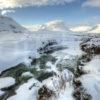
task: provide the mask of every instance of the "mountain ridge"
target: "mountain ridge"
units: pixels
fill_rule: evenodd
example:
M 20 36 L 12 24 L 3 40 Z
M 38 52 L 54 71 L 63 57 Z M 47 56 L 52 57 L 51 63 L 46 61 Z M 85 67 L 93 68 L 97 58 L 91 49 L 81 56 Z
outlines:
M 23 27 L 15 21 L 10 17 L 6 16 L 0 16 L 0 34 L 1 32 L 4 33 L 8 32 L 17 33 L 25 33 L 30 32 L 28 30 Z

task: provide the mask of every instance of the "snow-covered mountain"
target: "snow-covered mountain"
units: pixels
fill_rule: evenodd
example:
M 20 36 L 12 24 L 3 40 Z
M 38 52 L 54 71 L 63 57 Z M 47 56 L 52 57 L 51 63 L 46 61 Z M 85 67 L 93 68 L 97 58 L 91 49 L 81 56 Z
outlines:
M 29 31 L 27 30 L 23 27 L 17 23 L 11 18 L 6 16 L 0 16 L 0 35 L 2 31 L 4 34 L 5 32 L 16 33 L 24 33 Z
M 91 30 L 86 33 L 89 33 L 100 34 L 100 24 L 99 24 L 95 26 L 94 26 Z

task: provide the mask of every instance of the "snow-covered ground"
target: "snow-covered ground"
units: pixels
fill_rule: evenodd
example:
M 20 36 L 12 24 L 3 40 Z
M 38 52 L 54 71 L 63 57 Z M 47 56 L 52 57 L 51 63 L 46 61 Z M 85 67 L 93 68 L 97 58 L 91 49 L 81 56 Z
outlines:
M 78 53 L 78 55 L 82 53 L 81 49 L 80 51 L 79 43 L 81 42 L 81 38 L 82 37 L 71 34 L 63 33 L 60 32 L 56 33 L 50 32 L 49 34 L 44 32 L 39 32 L 35 33 L 27 32 L 27 31 L 22 33 L 18 33 L 8 32 L 4 31 L 6 32 L 1 31 L 0 34 L 0 56 L 1 54 L 0 59 L 0 71 L 2 71 L 11 67 L 12 66 L 14 66 L 20 63 L 25 62 L 27 61 L 29 56 L 37 57 L 39 56 L 37 52 L 37 49 L 42 46 L 41 45 L 43 41 L 51 40 L 55 40 L 57 41 L 59 45 L 63 45 L 68 47 L 68 49 L 62 52 L 65 52 L 72 55 L 77 55 Z M 16 23 L 12 21 L 14 20 L 4 18 L 8 21 L 15 24 L 16 26 Z M 5 20 L 4 21 L 5 23 Z M 9 27 L 9 24 L 8 25 Z
M 5 92 L 1 90 L 1 89 L 10 87 L 11 86 L 15 84 L 15 79 L 11 77 L 2 77 L 4 78 L 0 78 L 0 97 L 1 96 L 5 94 Z
M 100 54 L 99 56 L 95 56 L 92 60 L 92 61 L 87 64 L 83 69 L 87 72 L 90 73 L 95 73 L 93 74 L 98 73 L 100 73 Z
M 87 72 L 87 74 L 82 76 L 80 79 L 84 87 L 87 91 L 90 95 L 91 93 L 92 99 L 93 100 L 99 100 L 100 96 L 100 56 L 96 56 L 91 60 L 93 61 L 90 61 L 86 66 L 85 65 L 83 69 Z
M 15 79 L 11 77 L 3 77 L 5 78 L 0 78 L 0 89 L 9 87 L 15 84 Z
M 38 100 L 38 89 L 44 85 L 50 89 L 51 90 L 56 92 L 54 93 L 56 93 L 54 97 L 52 97 L 52 100 L 66 100 L 67 97 L 68 99 L 69 100 L 74 100 L 72 96 L 73 91 L 72 82 L 73 78 L 73 74 L 67 70 L 66 70 L 63 72 L 58 74 L 59 76 L 48 78 L 50 79 L 45 80 L 41 83 L 35 79 L 34 78 L 30 79 L 27 83 L 24 83 L 24 84 L 20 86 L 18 90 L 16 90 L 16 95 L 13 96 L 8 98 L 7 100 Z M 65 81 L 65 84 L 63 84 L 62 80 Z M 32 87 L 31 89 L 29 88 Z
M 39 97 L 38 92 L 39 88 L 40 88 L 44 85 L 49 89 L 53 91 L 54 91 L 54 95 L 52 96 L 50 100 L 67 100 L 76 100 L 73 96 L 74 88 L 73 84 L 73 80 L 75 77 L 74 73 L 70 72 L 72 71 L 64 68 L 61 72 L 58 69 L 58 64 L 62 66 L 63 67 L 67 66 L 68 67 L 72 67 L 74 70 L 77 66 L 77 60 L 88 52 L 83 52 L 80 46 L 81 43 L 84 42 L 84 39 L 89 38 L 91 38 L 87 35 L 80 35 L 68 33 L 54 32 L 51 31 L 47 33 L 43 31 L 36 32 L 34 33 L 30 32 L 22 27 L 13 20 L 11 18 L 5 17 L 1 16 L 3 17 L 0 17 L 0 72 L 2 72 L 5 70 L 15 66 L 21 63 L 25 63 L 29 67 L 32 60 L 33 59 L 29 59 L 29 57 L 34 58 L 38 58 L 41 56 L 37 51 L 41 46 L 42 44 L 43 46 L 42 42 L 46 42 L 49 40 L 56 40 L 57 44 L 54 46 L 64 46 L 68 48 L 61 50 L 60 50 L 53 53 L 51 55 L 57 59 L 54 64 L 50 61 L 46 62 L 47 69 L 46 67 L 45 72 L 52 72 L 52 71 L 56 73 L 57 74 L 53 76 L 46 79 L 41 82 L 38 81 L 31 72 L 27 71 L 21 74 L 22 77 L 26 77 L 28 76 L 33 77 L 21 85 L 20 85 L 18 89 L 15 90 L 16 94 L 8 98 L 7 100 L 38 100 Z M 91 61 L 84 63 L 86 64 L 82 67 L 85 74 L 84 74 L 77 78 L 82 82 L 82 86 L 86 89 L 86 92 L 92 96 L 92 100 L 99 100 L 100 96 L 100 77 L 99 79 L 100 73 L 100 56 L 99 54 L 97 55 L 93 55 L 93 58 L 91 58 Z M 5 91 L 2 91 L 2 88 L 6 88 L 11 86 L 15 84 L 16 83 L 14 78 L 10 77 L 3 77 L 1 78 L 0 79 L 0 96 L 4 95 Z M 100 45 L 100 40 L 99 36 L 98 38 L 94 36 L 90 41 L 86 42 L 86 43 L 90 48 L 94 43 L 98 48 Z M 40 70 L 42 69 L 37 69 Z
M 26 83 L 19 87 L 20 88 L 16 91 L 16 95 L 9 98 L 6 100 L 37 100 L 37 89 L 40 87 L 38 87 L 40 84 L 38 81 L 33 78 L 34 79 L 31 79 Z M 32 89 L 28 89 L 34 84 L 36 84 L 36 87 L 35 85 Z
M 100 74 L 86 74 L 88 75 L 84 75 L 81 77 L 81 81 L 84 87 L 88 93 L 92 96 L 92 100 L 99 100 L 100 98 Z

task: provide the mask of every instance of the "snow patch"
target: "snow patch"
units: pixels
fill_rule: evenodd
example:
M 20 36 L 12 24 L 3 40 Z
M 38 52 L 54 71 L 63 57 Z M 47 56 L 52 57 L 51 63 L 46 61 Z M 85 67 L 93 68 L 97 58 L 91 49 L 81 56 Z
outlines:
M 26 72 L 22 74 L 22 77 L 27 77 L 28 76 L 33 77 L 33 74 L 30 72 Z
M 31 79 L 26 83 L 24 83 L 24 84 L 20 86 L 18 90 L 16 90 L 16 95 L 13 96 L 8 98 L 7 100 L 37 100 L 37 96 L 38 88 L 40 87 L 37 87 L 41 85 L 40 84 L 36 79 L 33 78 Z M 32 87 L 32 88 L 31 89 L 31 87 Z
M 0 89 L 9 87 L 15 84 L 15 79 L 11 77 L 3 77 L 5 78 L 0 78 Z
M 100 73 L 100 56 L 96 56 L 91 60 L 93 61 L 91 61 L 85 66 L 83 68 L 86 72 L 95 73 Z
M 83 85 L 83 86 L 92 97 L 92 100 L 99 100 L 100 98 L 100 76 L 99 78 L 100 74 L 86 74 L 88 75 L 83 75 L 80 79 Z
M 4 95 L 5 93 L 5 92 L 0 90 L 0 96 Z

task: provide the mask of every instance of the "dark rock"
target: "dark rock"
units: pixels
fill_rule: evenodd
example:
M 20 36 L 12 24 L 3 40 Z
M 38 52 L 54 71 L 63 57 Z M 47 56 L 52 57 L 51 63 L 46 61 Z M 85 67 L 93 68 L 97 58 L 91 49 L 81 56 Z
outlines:
M 50 100 L 48 99 L 54 95 L 54 92 L 46 87 L 46 86 L 43 85 L 38 91 L 39 99 L 37 100 Z

